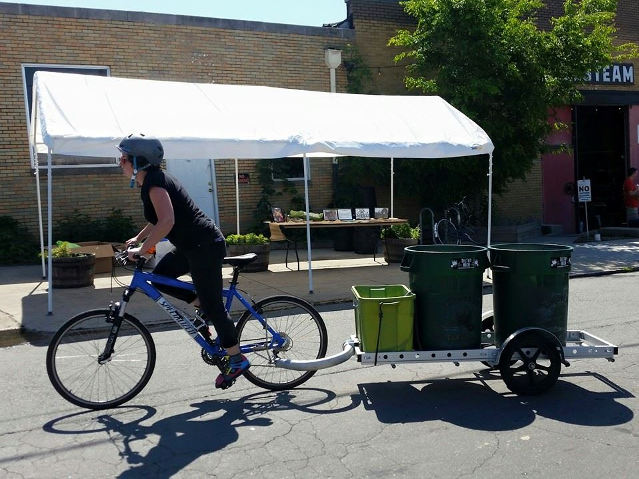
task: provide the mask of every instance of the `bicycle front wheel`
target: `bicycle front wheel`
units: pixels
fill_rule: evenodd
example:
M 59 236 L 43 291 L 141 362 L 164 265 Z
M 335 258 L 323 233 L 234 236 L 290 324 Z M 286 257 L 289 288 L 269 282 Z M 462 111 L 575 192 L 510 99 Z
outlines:
M 254 307 L 264 320 L 264 325 L 248 311 L 243 314 L 237 325 L 240 347 L 248 348 L 248 345 L 261 345 L 246 353 L 252 365 L 243 375 L 252 383 L 263 388 L 273 390 L 281 390 L 293 388 L 307 381 L 317 371 L 297 371 L 276 367 L 274 363 L 275 359 L 309 360 L 325 357 L 328 343 L 327 331 L 323 320 L 315 308 L 302 299 L 290 296 L 274 296 L 259 301 Z M 279 348 L 265 347 L 274 339 L 266 325 L 285 338 L 285 344 Z
M 57 392 L 69 402 L 85 408 L 97 410 L 114 407 L 129 401 L 144 388 L 151 376 L 155 365 L 156 354 L 153 340 L 148 330 L 133 316 L 125 314 L 120 327 L 112 355 L 107 360 L 100 360 L 99 356 L 104 352 L 113 322 L 111 314 L 108 310 L 93 310 L 79 314 L 64 324 L 54 336 L 48 348 L 46 362 L 48 376 Z

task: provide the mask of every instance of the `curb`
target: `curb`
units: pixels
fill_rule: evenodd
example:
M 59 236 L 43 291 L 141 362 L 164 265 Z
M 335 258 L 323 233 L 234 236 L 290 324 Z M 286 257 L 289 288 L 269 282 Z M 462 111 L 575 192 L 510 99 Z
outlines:
M 635 272 L 639 271 L 639 266 L 634 267 L 628 267 L 621 269 L 610 270 L 593 272 L 577 273 L 571 274 L 569 276 L 570 279 L 577 278 L 598 277 L 601 276 L 606 276 L 615 274 L 619 274 Z

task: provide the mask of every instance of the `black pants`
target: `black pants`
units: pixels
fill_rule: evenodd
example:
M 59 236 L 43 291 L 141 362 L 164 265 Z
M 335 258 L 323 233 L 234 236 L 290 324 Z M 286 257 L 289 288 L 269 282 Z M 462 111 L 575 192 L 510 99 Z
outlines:
M 165 255 L 152 272 L 165 276 L 176 278 L 190 272 L 196 291 L 195 293 L 183 289 L 154 283 L 154 285 L 158 290 L 189 303 L 199 297 L 200 307 L 214 327 L 220 339 L 222 347 L 226 348 L 236 345 L 238 341 L 236 328 L 225 307 L 222 296 L 223 283 L 222 276 L 222 269 L 223 259 L 226 254 L 226 249 L 224 241 L 202 243 L 191 249 L 174 249 Z

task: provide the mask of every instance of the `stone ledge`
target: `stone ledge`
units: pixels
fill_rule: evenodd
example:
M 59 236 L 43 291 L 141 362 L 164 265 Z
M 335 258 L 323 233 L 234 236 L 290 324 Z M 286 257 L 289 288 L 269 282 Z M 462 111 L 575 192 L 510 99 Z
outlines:
M 540 225 L 535 222 L 528 223 L 517 225 L 493 226 L 491 230 L 491 243 L 522 243 L 539 237 L 541 233 Z M 485 227 L 475 229 L 474 240 L 485 244 L 487 233 Z

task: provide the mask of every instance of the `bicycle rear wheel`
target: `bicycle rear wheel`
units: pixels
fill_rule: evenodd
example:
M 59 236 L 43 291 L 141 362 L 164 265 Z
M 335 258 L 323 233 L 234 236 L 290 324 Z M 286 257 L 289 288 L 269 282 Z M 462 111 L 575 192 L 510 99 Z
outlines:
M 435 226 L 436 232 L 436 237 L 440 244 L 458 244 L 458 240 L 459 240 L 456 227 L 449 219 L 442 219 L 437 222 Z
M 47 350 L 46 363 L 48 376 L 57 392 L 68 401 L 79 406 L 96 410 L 114 407 L 129 401 L 145 387 L 154 370 L 156 355 L 154 343 L 149 331 L 133 316 L 125 314 L 121 324 L 111 357 L 104 361 L 100 361 L 99 357 L 104 351 L 113 323 L 109 310 L 92 310 L 77 315 L 62 326 L 54 336 Z
M 293 388 L 307 381 L 317 371 L 296 371 L 276 367 L 274 363 L 275 358 L 285 358 L 297 360 L 319 359 L 325 356 L 328 343 L 327 331 L 321 315 L 308 303 L 302 299 L 290 296 L 274 296 L 259 301 L 254 307 L 270 327 L 287 340 L 281 348 L 258 347 L 246 353 L 252 365 L 243 375 L 252 383 L 263 388 L 273 390 L 281 390 Z M 272 334 L 248 311 L 242 315 L 237 325 L 240 347 L 258 343 L 262 345 L 269 344 L 272 340 Z

